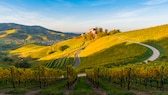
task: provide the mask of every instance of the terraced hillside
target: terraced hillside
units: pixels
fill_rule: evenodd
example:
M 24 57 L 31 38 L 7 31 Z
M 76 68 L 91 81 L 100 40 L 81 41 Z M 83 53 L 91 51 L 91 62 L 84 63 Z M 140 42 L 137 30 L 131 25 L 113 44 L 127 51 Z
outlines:
M 52 68 L 62 68 L 67 67 L 65 66 L 69 64 L 73 65 L 74 61 L 74 57 L 75 53 L 81 49 L 84 45 L 85 43 L 81 37 L 77 37 L 75 38 L 66 40 L 50 46 L 42 46 L 33 44 L 29 44 L 14 50 L 11 50 L 9 53 L 12 55 L 16 55 L 22 58 L 30 57 L 31 58 L 35 59 L 35 61 L 31 62 L 33 66 L 36 62 L 38 65 L 38 63 L 46 66 Z
M 146 59 L 151 55 L 152 55 L 152 51 L 148 48 L 137 44 L 135 43 L 125 41 L 128 40 L 127 39 L 135 41 L 145 42 L 159 49 L 161 53 L 160 61 L 161 60 L 168 58 L 167 57 L 164 53 L 167 48 L 166 42 L 167 42 L 166 38 L 168 34 L 167 35 L 166 29 L 167 25 L 162 25 L 164 26 L 160 26 L 146 29 L 132 31 L 130 32 L 124 32 L 111 35 L 107 35 L 99 38 L 88 41 L 89 40 L 85 40 L 81 37 L 78 37 L 60 42 L 56 44 L 49 46 L 43 46 L 36 44 L 28 44 L 24 46 L 14 50 L 11 50 L 9 53 L 13 55 L 16 55 L 22 58 L 29 57 L 35 60 L 29 62 L 32 64 L 36 63 L 36 65 L 34 66 L 41 64 L 51 68 L 62 68 L 66 67 L 67 63 L 73 65 L 75 61 L 74 59 L 75 53 L 79 51 L 80 50 L 82 50 L 80 54 L 79 55 L 81 63 L 77 68 L 80 70 L 84 70 L 86 68 L 91 68 L 95 66 L 103 66 L 110 67 L 129 64 L 130 63 L 134 63 L 141 62 Z M 120 38 L 119 37 L 120 37 L 127 40 L 118 39 Z M 151 37 L 148 39 L 147 35 Z M 158 30 L 159 28 L 159 32 L 155 32 Z M 161 35 L 162 33 L 166 35 Z
M 0 88 L 9 87 L 7 88 L 15 87 L 18 89 L 7 89 L 6 93 L 13 93 L 17 92 L 22 94 L 27 93 L 34 91 L 39 94 L 49 94 L 78 95 L 82 94 L 105 95 L 112 95 L 110 94 L 119 95 L 167 95 L 168 81 L 168 59 L 167 54 L 168 46 L 167 29 L 168 25 L 160 26 L 128 32 L 124 32 L 111 35 L 105 35 L 105 36 L 90 40 L 83 39 L 81 36 L 66 40 L 50 46 L 46 46 L 37 44 L 28 44 L 21 47 L 17 49 L 12 50 L 8 52 L 10 56 L 18 56 L 22 62 L 27 58 L 30 58 L 29 63 L 31 63 L 34 68 L 24 69 L 20 68 L 16 68 L 12 66 L 6 69 L 0 67 L 1 83 Z M 133 41 L 144 43 L 148 44 L 156 48 L 160 51 L 161 55 L 156 61 L 145 63 L 138 63 L 147 58 L 153 53 L 150 49 L 135 43 L 133 43 Z M 66 66 L 68 65 L 73 65 L 75 56 L 79 51 L 81 52 L 79 55 L 81 63 L 78 67 Z M 82 70 L 84 77 L 77 77 Z M 32 90 L 31 86 L 35 87 L 39 87 L 39 89 Z M 2 51 L 1 53 L 0 51 L 1 57 L 5 56 Z M 19 88 L 24 84 L 24 89 Z M 1 93 L 5 92 L 3 88 L 0 92 Z M 7 58 L 3 58 L 6 60 L 13 62 Z M 133 40 L 132 42 L 131 42 L 126 40 Z M 145 37 L 147 36 L 151 38 Z

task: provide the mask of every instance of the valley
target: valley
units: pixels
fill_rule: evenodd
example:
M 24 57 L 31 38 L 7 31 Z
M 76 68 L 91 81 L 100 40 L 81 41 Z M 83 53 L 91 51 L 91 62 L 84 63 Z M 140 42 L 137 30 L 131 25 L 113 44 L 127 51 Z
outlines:
M 167 54 L 168 46 L 168 29 L 168 25 L 162 25 L 138 30 L 123 32 L 112 30 L 108 32 L 102 31 L 99 27 L 96 34 L 89 32 L 82 35 L 78 35 L 73 37 L 61 40 L 55 43 L 49 45 L 45 45 L 37 42 L 33 43 L 28 42 L 26 43 L 19 44 L 14 48 L 1 51 L 0 60 L 0 82 L 1 84 L 0 89 L 12 88 L 12 90 L 6 91 L 6 94 L 25 94 L 30 91 L 35 91 L 37 95 L 83 95 L 85 92 L 89 95 L 139 95 L 143 94 L 146 95 L 166 95 L 167 93 L 168 83 L 167 79 L 168 75 L 168 52 Z M 0 40 L 5 39 L 18 32 L 14 30 L 6 32 L 2 32 L 0 36 Z M 33 39 L 37 34 L 29 35 L 24 39 L 27 40 Z M 48 37 L 41 36 L 41 41 L 49 41 Z M 47 32 L 53 35 L 56 32 Z M 13 40 L 13 37 L 9 38 Z M 63 78 L 59 78 L 63 76 Z M 4 91 L 0 91 L 0 93 Z

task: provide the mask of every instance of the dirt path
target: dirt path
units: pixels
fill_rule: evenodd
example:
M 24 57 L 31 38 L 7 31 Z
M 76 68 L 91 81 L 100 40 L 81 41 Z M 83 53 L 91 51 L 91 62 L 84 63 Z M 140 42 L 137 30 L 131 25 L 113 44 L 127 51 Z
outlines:
M 136 90 L 130 90 L 130 92 L 135 93 L 137 95 L 153 95 L 147 92 L 144 92 Z
M 86 81 L 90 86 L 90 88 L 91 86 L 93 90 L 99 95 L 106 95 L 106 91 L 100 88 L 93 87 L 95 86 L 93 85 L 92 84 L 89 80 L 86 79 Z
M 30 90 L 23 95 L 35 95 L 41 90 L 39 89 L 33 89 L 31 90 Z
M 118 36 L 116 36 L 117 38 L 123 40 L 127 42 L 135 43 L 146 47 L 152 50 L 153 54 L 147 59 L 142 62 L 146 62 L 147 63 L 149 61 L 153 61 L 157 59 L 160 55 L 159 49 L 158 51 L 156 48 L 155 48 L 149 45 L 143 43 L 137 42 L 131 40 L 127 40 L 122 38 Z
M 5 94 L 5 92 L 7 92 L 13 89 L 14 88 L 4 88 L 6 89 L 1 89 L 0 91 L 0 95 L 12 95 L 10 94 Z

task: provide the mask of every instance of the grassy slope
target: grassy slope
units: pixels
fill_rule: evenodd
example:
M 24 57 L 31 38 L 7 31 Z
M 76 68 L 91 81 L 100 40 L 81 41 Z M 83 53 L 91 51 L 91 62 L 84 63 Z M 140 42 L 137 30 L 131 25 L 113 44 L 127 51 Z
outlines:
M 53 68 L 57 67 L 57 68 L 61 67 L 62 68 L 69 64 L 73 64 L 73 61 L 75 52 L 79 50 L 84 43 L 82 38 L 72 38 L 74 39 L 69 39 L 58 43 L 51 46 L 41 46 L 33 44 L 29 44 L 15 50 L 13 50 L 9 51 L 10 54 L 15 55 L 19 55 L 21 57 L 29 57 L 37 59 L 38 60 L 29 61 L 29 63 L 33 63 L 33 67 L 39 65 L 39 64 L 46 65 Z M 34 64 L 35 63 L 37 64 Z
M 75 38 L 67 40 L 66 40 L 56 44 L 50 47 L 50 52 L 54 51 L 53 52 L 53 53 L 39 59 L 42 60 L 48 60 L 60 58 L 64 56 L 69 54 L 70 53 L 71 53 L 76 50 L 80 48 L 83 44 L 83 39 L 79 38 Z
M 13 54 L 19 54 L 24 57 L 32 56 L 30 57 L 34 58 L 41 58 L 38 60 L 49 60 L 59 58 L 59 57 L 64 55 L 70 52 L 71 52 L 71 50 L 79 48 L 83 43 L 82 39 L 73 38 L 75 39 L 71 39 L 60 42 L 51 46 L 41 46 L 33 44 L 29 44 L 15 50 L 12 50 L 8 53 Z
M 40 51 L 44 51 L 45 48 L 48 48 L 48 46 L 41 46 L 33 44 L 29 44 L 27 45 L 26 45 L 22 47 L 15 50 L 12 50 L 8 53 L 12 54 L 16 54 L 21 56 L 22 57 L 26 57 L 31 56 L 32 58 L 36 58 L 37 56 L 37 58 L 42 56 L 46 53 Z M 38 54 L 35 56 L 33 56 L 34 53 Z
M 82 51 L 80 55 L 81 59 L 81 65 L 77 68 L 81 69 L 82 68 L 87 68 L 91 66 L 91 67 L 97 65 L 104 65 L 111 64 L 115 65 L 119 63 L 127 63 L 132 61 L 136 59 L 136 58 L 141 56 L 144 55 L 147 49 L 148 48 L 139 45 L 125 42 L 124 41 L 119 39 L 114 36 L 105 36 L 107 37 L 103 37 L 97 40 L 96 40 L 87 47 L 86 48 L 86 49 Z
M 139 30 L 130 31 L 123 33 L 117 35 L 121 37 L 123 38 L 128 39 L 129 39 L 140 42 L 143 42 L 151 40 L 160 40 L 165 37 L 168 37 L 168 25 L 162 25 L 160 26 L 159 26 L 148 28 L 143 29 Z
M 123 33 L 117 35 L 125 39 L 128 39 L 140 42 L 146 42 L 157 48 L 161 52 L 161 56 L 168 56 L 168 51 L 167 53 L 168 48 L 168 44 L 167 46 L 168 40 L 168 25 L 160 25 L 162 26 L 158 26 L 144 29 L 138 30 L 130 31 Z
M 119 33 L 113 36 L 107 36 L 99 39 L 90 44 L 85 50 L 81 52 L 80 57 L 81 55 L 81 60 L 82 64 L 79 67 L 79 69 L 84 68 L 86 68 L 97 65 L 110 64 L 116 64 L 120 63 L 120 64 L 132 62 L 139 62 L 143 60 L 152 54 L 151 50 L 148 49 L 142 46 L 137 45 L 135 44 L 131 44 L 125 43 L 121 40 L 116 38 L 115 36 L 118 36 L 122 38 L 139 42 L 145 42 L 157 48 L 161 52 L 161 56 L 159 59 L 165 60 L 168 59 L 168 52 L 165 51 L 168 50 L 168 44 L 167 46 L 168 40 L 168 31 L 168 25 L 162 25 L 160 26 L 154 27 L 138 30 L 131 31 L 127 32 Z

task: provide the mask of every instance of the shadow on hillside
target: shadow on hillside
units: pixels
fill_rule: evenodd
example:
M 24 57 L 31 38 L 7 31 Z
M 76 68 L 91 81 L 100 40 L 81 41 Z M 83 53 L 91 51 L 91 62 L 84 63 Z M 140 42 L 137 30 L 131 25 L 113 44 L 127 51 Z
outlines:
M 155 41 L 157 40 L 149 40 L 145 42 L 144 43 L 148 44 L 154 47 L 160 51 L 160 57 L 156 60 L 159 61 L 168 61 L 168 51 L 167 53 L 168 47 L 168 37 L 164 37 L 166 38 L 163 38 L 159 40 Z
M 144 56 L 145 58 L 150 56 L 146 54 L 148 53 L 148 52 L 146 48 L 137 44 L 133 43 L 132 44 L 124 42 L 125 43 L 118 44 L 114 46 L 108 48 L 95 53 L 85 57 L 80 57 L 80 60 L 81 62 L 79 66 L 75 67 L 76 68 L 79 70 L 80 70 L 84 71 L 85 68 L 91 68 L 95 66 L 103 66 L 110 67 L 124 65 L 132 63 L 140 62 L 144 60 Z M 63 58 L 55 59 L 51 60 L 37 61 L 39 59 L 31 59 L 27 62 L 30 62 L 32 66 L 32 67 L 36 67 L 40 65 L 42 65 L 51 68 L 58 68 L 63 69 L 65 70 L 67 65 L 74 65 L 75 61 L 75 58 L 71 57 L 61 57 Z M 158 49 L 161 53 L 161 55 L 159 59 L 157 60 L 164 61 L 162 60 L 167 60 L 168 62 L 168 53 L 166 53 L 166 51 L 168 48 L 168 38 L 164 38 L 157 41 L 151 40 L 144 42 Z M 143 60 L 138 60 L 137 62 L 137 59 L 143 59 Z M 163 46 L 164 46 L 164 48 L 160 47 Z

